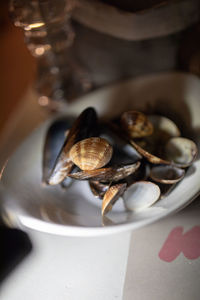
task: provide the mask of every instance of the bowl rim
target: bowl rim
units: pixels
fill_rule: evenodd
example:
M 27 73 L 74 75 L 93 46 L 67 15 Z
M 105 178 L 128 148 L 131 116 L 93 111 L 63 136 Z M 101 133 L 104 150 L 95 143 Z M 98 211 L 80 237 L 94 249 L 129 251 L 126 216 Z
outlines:
M 134 222 L 121 223 L 114 225 L 102 227 L 94 227 L 71 225 L 65 225 L 56 223 L 52 223 L 42 220 L 34 218 L 33 216 L 27 215 L 22 211 L 15 211 L 15 207 L 5 207 L 4 219 L 8 225 L 14 226 L 13 224 L 22 229 L 27 228 L 35 229 L 35 230 L 58 235 L 69 236 L 79 236 L 89 237 L 100 236 L 123 232 L 126 231 L 134 230 L 152 223 L 177 212 L 192 202 L 200 193 L 200 184 L 195 191 L 192 190 L 191 196 L 185 201 L 180 204 L 179 202 L 171 208 L 170 207 L 155 216 L 147 218 Z M 154 84 L 158 78 L 165 83 L 166 80 L 170 81 L 174 83 L 175 79 L 187 85 L 190 81 L 194 85 L 198 84 L 198 89 L 200 89 L 200 80 L 195 75 L 179 72 L 163 72 L 165 73 L 154 74 L 143 76 L 139 78 L 135 78 L 92 92 L 90 94 L 83 97 L 69 107 L 68 114 L 77 114 L 96 96 L 100 98 L 104 95 L 112 95 L 112 92 L 117 90 L 121 86 L 125 89 L 130 86 L 134 89 L 138 85 L 140 90 L 146 81 Z M 46 121 L 45 122 L 47 124 L 51 122 L 59 116 L 63 116 L 63 114 L 58 114 L 51 119 Z M 40 127 L 35 130 L 37 130 L 43 126 L 44 126 L 44 122 Z M 194 165 L 200 164 L 197 160 Z M 100 114 L 104 114 L 102 110 Z M 3 190 L 0 194 L 4 194 Z

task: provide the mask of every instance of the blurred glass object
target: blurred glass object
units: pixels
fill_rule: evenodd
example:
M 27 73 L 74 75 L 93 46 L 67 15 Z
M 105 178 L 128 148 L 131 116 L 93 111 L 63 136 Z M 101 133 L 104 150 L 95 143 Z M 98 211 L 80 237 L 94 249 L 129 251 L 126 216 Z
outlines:
M 37 79 L 35 85 L 39 95 L 39 104 L 54 108 L 58 108 L 68 101 L 75 97 L 77 97 L 89 90 L 91 86 L 88 79 L 87 72 L 76 62 L 75 62 L 69 50 L 73 43 L 75 35 L 70 22 L 72 10 L 75 8 L 75 0 L 61 0 L 57 1 L 53 0 L 10 0 L 10 9 L 11 17 L 15 26 L 20 27 L 24 30 L 25 42 L 32 55 L 37 58 L 38 64 L 38 70 Z
M 200 0 L 138 0 L 134 1 L 126 0 L 58 0 L 11 0 L 10 7 L 14 24 L 23 28 L 27 47 L 38 62 L 38 73 L 36 87 L 40 95 L 39 102 L 42 106 L 55 107 L 62 107 L 63 104 L 92 90 L 130 78 L 158 72 L 177 70 L 183 70 L 183 66 L 186 65 L 185 58 L 181 59 L 182 47 L 182 42 L 186 34 L 192 31 L 200 23 Z M 192 69 L 196 68 L 198 57 L 192 58 Z M 187 48 L 191 48 L 190 42 Z

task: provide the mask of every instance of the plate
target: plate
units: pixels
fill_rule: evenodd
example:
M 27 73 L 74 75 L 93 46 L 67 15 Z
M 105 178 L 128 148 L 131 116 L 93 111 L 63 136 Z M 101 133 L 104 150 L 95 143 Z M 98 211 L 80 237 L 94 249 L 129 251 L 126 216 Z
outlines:
M 122 199 L 118 201 L 110 212 L 102 219 L 101 214 L 101 200 L 96 200 L 90 191 L 87 181 L 76 181 L 67 189 L 63 189 L 59 186 L 44 187 L 41 183 L 42 152 L 45 134 L 53 119 L 50 119 L 38 128 L 22 143 L 8 162 L 3 173 L 1 184 L 5 216 L 12 224 L 22 228 L 26 227 L 41 231 L 60 235 L 73 236 L 94 236 L 118 233 L 124 231 L 133 230 L 156 221 L 178 211 L 190 203 L 198 195 L 200 188 L 200 161 L 198 156 L 194 164 L 189 168 L 185 177 L 168 196 L 160 200 L 151 207 L 139 212 L 127 212 L 124 207 Z M 86 107 L 93 106 L 100 117 L 110 118 L 116 116 L 123 111 L 131 109 L 144 110 L 150 113 L 159 113 L 173 118 L 181 129 L 183 136 L 189 137 L 195 141 L 199 148 L 200 124 L 200 82 L 197 77 L 182 73 L 163 73 L 134 79 L 101 89 L 79 99 L 65 110 L 68 116 L 77 115 Z

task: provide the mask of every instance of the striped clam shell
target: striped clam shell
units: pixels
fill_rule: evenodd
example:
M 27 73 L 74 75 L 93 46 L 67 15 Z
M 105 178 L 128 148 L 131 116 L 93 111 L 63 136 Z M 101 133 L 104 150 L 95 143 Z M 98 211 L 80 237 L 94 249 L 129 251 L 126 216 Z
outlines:
M 108 189 L 104 195 L 102 203 L 102 216 L 103 216 L 110 211 L 111 211 L 113 206 L 118 199 L 122 196 L 126 189 L 127 185 L 126 183 L 122 183 L 120 184 L 116 184 L 112 186 Z
M 73 162 L 76 165 L 82 170 L 92 170 L 100 168 L 106 165 L 110 160 L 112 156 L 113 150 L 112 146 L 104 139 L 99 137 L 91 137 L 93 138 L 88 138 L 81 141 L 75 144 L 71 149 L 69 153 L 70 158 Z
M 151 135 L 153 132 L 153 126 L 151 122 L 148 119 L 146 115 L 140 112 L 136 111 L 126 111 L 128 112 L 124 112 L 121 117 L 121 124 L 123 128 L 129 136 L 131 138 L 139 138 Z

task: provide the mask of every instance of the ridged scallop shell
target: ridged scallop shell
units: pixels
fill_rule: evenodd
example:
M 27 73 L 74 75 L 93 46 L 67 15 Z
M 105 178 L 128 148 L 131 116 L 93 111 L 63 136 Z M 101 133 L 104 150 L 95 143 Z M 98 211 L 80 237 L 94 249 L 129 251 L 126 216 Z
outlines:
M 139 138 L 151 135 L 153 132 L 153 127 L 152 123 L 148 120 L 147 116 L 140 112 L 136 111 L 126 111 L 128 112 L 124 112 L 121 117 L 121 124 L 124 129 L 128 134 L 130 138 Z
M 71 149 L 69 153 L 70 158 L 73 162 L 76 165 L 82 170 L 92 170 L 100 168 L 106 165 L 110 160 L 112 156 L 113 151 L 112 147 L 105 139 L 97 137 L 93 137 L 91 138 L 85 139 L 75 144 Z

